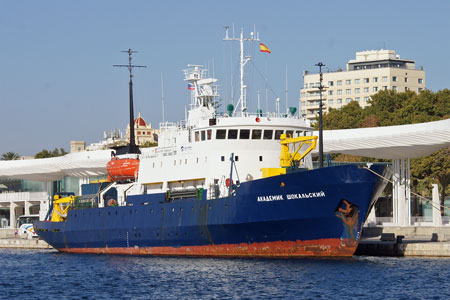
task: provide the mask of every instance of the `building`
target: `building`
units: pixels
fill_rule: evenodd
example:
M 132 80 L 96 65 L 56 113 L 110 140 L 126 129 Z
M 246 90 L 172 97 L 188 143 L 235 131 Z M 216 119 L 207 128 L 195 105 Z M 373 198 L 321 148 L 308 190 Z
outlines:
M 325 87 L 322 93 L 322 98 L 325 112 L 332 108 L 338 109 L 352 101 L 357 101 L 361 107 L 369 106 L 370 96 L 381 90 L 392 90 L 400 92 L 411 90 L 411 91 L 420 92 L 425 89 L 425 72 L 423 68 L 417 69 L 413 60 L 401 59 L 399 55 L 393 50 L 372 50 L 368 51 L 356 52 L 356 59 L 348 61 L 346 66 L 346 70 L 329 71 L 323 74 L 323 86 Z M 300 91 L 300 107 L 302 115 L 308 119 L 313 120 L 318 116 L 320 93 L 319 95 L 319 73 L 311 74 L 306 70 L 303 77 L 304 86 Z
M 70 153 L 85 151 L 86 149 L 86 145 L 85 141 L 71 141 L 70 144 Z
M 116 130 L 109 132 L 111 133 L 104 132 L 104 140 L 100 141 L 101 142 L 91 144 L 87 146 L 86 150 L 91 151 L 108 149 L 113 147 L 126 146 L 129 142 L 130 136 L 129 123 L 126 130 L 126 136 L 124 139 L 121 130 Z M 134 122 L 135 136 L 135 142 L 139 147 L 147 142 L 152 143 L 156 143 L 158 139 L 159 130 L 152 128 L 151 123 L 148 123 L 141 117 L 140 112 Z
M 135 141 L 138 146 L 142 145 L 147 142 L 153 143 L 157 142 L 159 130 L 153 129 L 151 123 L 148 123 L 141 117 L 140 112 L 134 122 L 135 134 Z M 128 124 L 126 134 L 126 139 L 129 140 L 130 138 L 130 129 Z

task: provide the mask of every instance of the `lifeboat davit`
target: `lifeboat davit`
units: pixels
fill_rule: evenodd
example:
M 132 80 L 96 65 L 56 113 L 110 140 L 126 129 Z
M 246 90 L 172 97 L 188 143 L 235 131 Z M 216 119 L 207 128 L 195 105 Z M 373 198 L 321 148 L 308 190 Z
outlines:
M 113 157 L 108 163 L 106 169 L 107 169 L 108 177 L 111 181 L 117 182 L 124 181 L 134 181 L 138 177 L 139 167 L 139 159 L 135 158 L 121 158 Z

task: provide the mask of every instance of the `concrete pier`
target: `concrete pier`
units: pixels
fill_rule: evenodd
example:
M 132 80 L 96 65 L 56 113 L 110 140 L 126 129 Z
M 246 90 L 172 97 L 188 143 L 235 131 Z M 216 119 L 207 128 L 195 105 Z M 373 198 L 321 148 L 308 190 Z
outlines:
M 355 255 L 384 256 L 412 256 L 435 257 L 450 257 L 450 227 L 414 227 L 375 227 L 364 228 L 361 240 Z
M 0 248 L 4 248 L 25 249 L 54 249 L 44 241 L 36 238 L 31 239 L 11 238 L 7 238 L 5 239 L 0 239 Z

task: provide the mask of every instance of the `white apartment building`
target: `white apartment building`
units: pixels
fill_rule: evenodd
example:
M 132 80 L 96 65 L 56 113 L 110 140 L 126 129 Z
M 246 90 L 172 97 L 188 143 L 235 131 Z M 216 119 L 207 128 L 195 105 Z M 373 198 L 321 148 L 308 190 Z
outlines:
M 400 56 L 396 54 L 394 50 L 371 50 L 369 51 L 356 52 L 356 59 L 348 61 L 345 71 L 341 70 L 323 72 L 323 83 L 324 89 L 322 93 L 322 98 L 324 106 L 324 112 L 329 110 L 329 108 L 340 108 L 352 101 L 356 101 L 363 107 L 367 106 L 371 96 L 381 90 L 386 90 L 391 89 L 399 92 L 410 91 L 420 92 L 425 89 L 425 72 L 422 68 L 416 69 L 414 60 L 400 59 Z M 314 120 L 318 114 L 319 106 L 319 73 L 311 74 L 306 70 L 303 76 L 304 86 L 300 91 L 300 106 L 301 114 L 308 119 Z

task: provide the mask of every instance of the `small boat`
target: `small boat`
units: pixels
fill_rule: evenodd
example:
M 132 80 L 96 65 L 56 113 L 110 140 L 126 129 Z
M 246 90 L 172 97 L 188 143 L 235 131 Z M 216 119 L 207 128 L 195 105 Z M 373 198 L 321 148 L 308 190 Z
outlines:
M 130 181 L 134 181 L 138 176 L 139 168 L 139 164 L 140 160 L 136 157 L 120 157 L 114 156 L 108 163 L 106 169 L 107 169 L 108 177 L 109 181 L 116 182 Z

